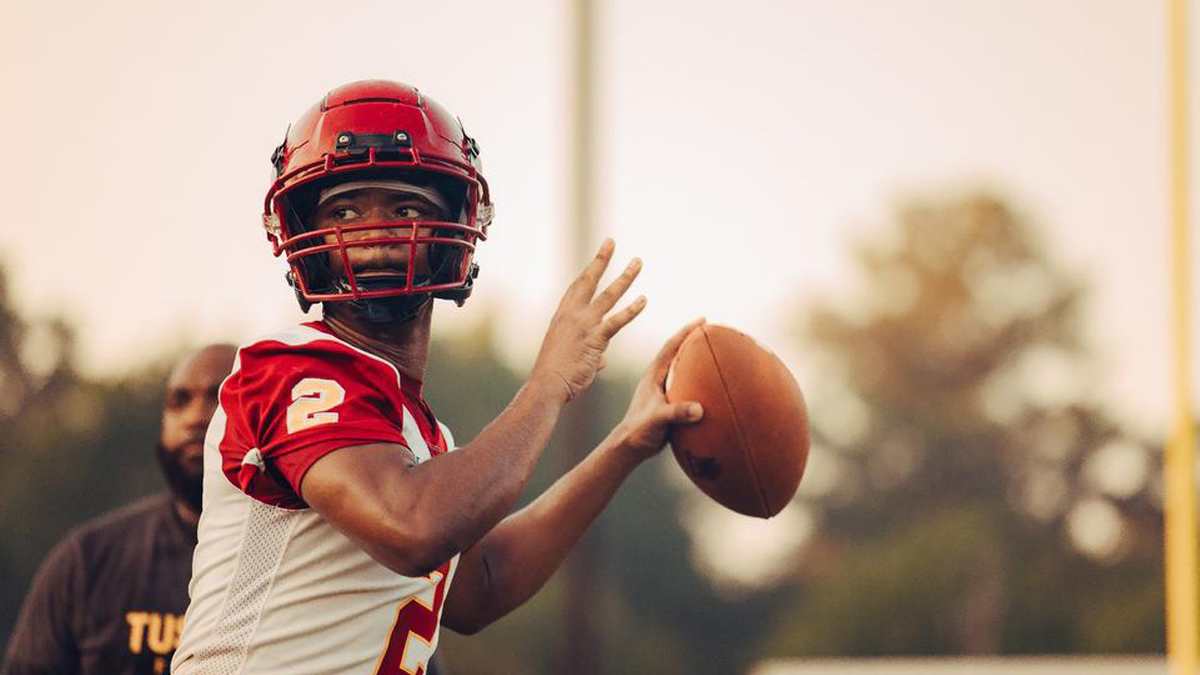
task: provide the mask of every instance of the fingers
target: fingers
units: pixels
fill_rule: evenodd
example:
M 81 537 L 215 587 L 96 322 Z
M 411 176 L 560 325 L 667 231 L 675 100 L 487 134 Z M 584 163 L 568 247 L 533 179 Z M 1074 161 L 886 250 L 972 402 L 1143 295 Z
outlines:
M 625 326 L 638 316 L 645 307 L 647 302 L 645 296 L 640 296 L 622 310 L 612 315 L 605 320 L 601 328 L 605 340 L 610 340 Z
M 595 256 L 572 285 L 573 294 L 581 296 L 585 302 L 590 301 L 594 295 L 599 282 L 611 259 L 616 243 L 610 238 L 606 238 Z
M 662 422 L 671 423 L 693 423 L 699 421 L 703 416 L 703 409 L 700 403 L 694 402 L 682 402 L 684 403 L 669 404 L 661 406 L 656 412 L 655 417 Z
M 642 269 L 642 262 L 640 258 L 635 257 L 628 264 L 622 274 L 612 281 L 606 289 L 598 295 L 592 304 L 600 316 L 610 311 L 629 288 Z
M 703 316 L 688 323 L 668 339 L 662 347 L 652 363 L 650 370 L 653 381 L 661 386 L 665 379 L 671 363 L 686 338 L 696 329 L 707 321 Z

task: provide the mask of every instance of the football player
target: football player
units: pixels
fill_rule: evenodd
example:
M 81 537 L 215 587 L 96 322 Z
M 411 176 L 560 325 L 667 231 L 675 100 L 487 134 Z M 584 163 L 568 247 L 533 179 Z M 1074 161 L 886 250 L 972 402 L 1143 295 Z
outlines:
M 276 177 L 265 198 L 264 225 L 277 255 L 286 256 L 288 276 L 303 309 L 322 302 L 323 318 L 255 340 L 239 350 L 233 373 L 223 386 L 205 448 L 204 509 L 184 633 L 171 671 L 179 675 L 203 673 L 423 673 L 438 643 L 439 625 L 471 634 L 520 605 L 541 587 L 633 469 L 663 447 L 668 426 L 700 419 L 698 403 L 667 403 L 662 386 L 671 359 L 695 321 L 669 340 L 641 378 L 624 418 L 598 447 L 525 509 L 509 513 L 548 442 L 563 406 L 583 393 L 604 365 L 608 342 L 645 308 L 644 297 L 617 307 L 642 266 L 636 258 L 603 288 L 599 283 L 615 249 L 608 240 L 562 297 L 527 381 L 508 406 L 473 440 L 459 448 L 422 397 L 434 298 L 462 303 L 471 294 L 478 268 L 473 256 L 492 219 L 493 201 L 479 163 L 479 149 L 456 118 L 413 87 L 389 81 L 364 81 L 338 87 L 298 119 L 272 157 Z
M 153 496 L 82 524 L 59 543 L 40 567 L 22 609 L 1 671 L 7 675 L 155 675 L 165 673 L 182 628 L 201 502 L 203 437 L 216 407 L 218 386 L 230 371 L 236 349 L 230 345 L 211 345 L 186 356 L 171 372 L 167 384 L 157 456 L 171 492 Z

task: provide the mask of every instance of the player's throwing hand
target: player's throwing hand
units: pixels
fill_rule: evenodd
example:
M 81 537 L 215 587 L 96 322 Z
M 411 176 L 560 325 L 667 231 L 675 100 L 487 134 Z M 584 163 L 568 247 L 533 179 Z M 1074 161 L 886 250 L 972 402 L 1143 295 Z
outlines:
M 593 259 L 566 291 L 551 321 L 530 377 L 530 381 L 543 381 L 549 386 L 561 388 L 564 400 L 569 401 L 579 396 L 594 380 L 596 373 L 605 366 L 604 353 L 611 339 L 644 309 L 647 298 L 640 296 L 620 311 L 608 315 L 639 274 L 642 265 L 640 258 L 633 258 L 622 273 L 597 295 L 598 284 L 612 257 L 615 242 L 607 238 Z

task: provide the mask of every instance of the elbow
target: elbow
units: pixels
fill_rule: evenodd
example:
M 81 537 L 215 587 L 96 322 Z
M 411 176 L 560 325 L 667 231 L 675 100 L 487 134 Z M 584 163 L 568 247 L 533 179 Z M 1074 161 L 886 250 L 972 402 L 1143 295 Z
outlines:
M 478 633 L 490 624 L 492 620 L 483 620 L 475 617 L 468 619 L 457 618 L 453 619 L 443 616 L 442 625 L 456 633 L 465 636 L 472 636 Z
M 418 558 L 410 556 L 397 556 L 385 565 L 393 571 L 403 576 L 415 578 L 427 577 L 441 565 L 437 563 L 430 562 L 431 558 Z
M 453 609 L 443 614 L 442 619 L 443 625 L 457 633 L 468 636 L 478 633 L 506 614 L 512 609 L 498 591 L 493 574 L 492 561 L 486 551 L 480 551 L 479 562 L 476 578 L 463 580 L 472 592 L 467 594 L 471 601 L 465 603 L 460 601 Z
M 399 533 L 390 538 L 385 560 L 381 560 L 389 569 L 404 576 L 418 578 L 427 576 L 440 568 L 458 552 L 451 541 L 435 532 L 410 531 Z
M 403 576 L 417 578 L 426 577 L 436 571 L 452 558 L 454 553 L 445 551 L 440 547 L 422 547 L 393 552 L 385 564 L 389 569 Z
M 447 610 L 442 615 L 440 624 L 460 635 L 471 636 L 480 632 L 506 613 L 491 604 L 484 603 L 480 605 L 475 605 L 468 608 L 460 608 L 456 611 Z

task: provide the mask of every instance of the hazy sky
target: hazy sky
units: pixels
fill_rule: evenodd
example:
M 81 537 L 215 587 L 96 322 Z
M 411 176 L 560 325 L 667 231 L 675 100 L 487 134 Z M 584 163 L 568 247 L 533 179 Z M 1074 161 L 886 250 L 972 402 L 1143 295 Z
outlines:
M 802 349 L 783 349 L 788 324 L 806 298 L 848 297 L 847 243 L 875 231 L 898 200 L 909 194 L 992 186 L 1038 224 L 1055 255 L 1095 285 L 1088 316 L 1089 338 L 1105 368 L 1098 389 L 1118 415 L 1153 431 L 1168 411 L 1165 3 L 1138 0 L 847 0 L 702 3 L 673 0 L 600 1 L 603 76 L 597 96 L 602 170 L 598 223 L 618 241 L 618 256 L 641 255 L 648 263 L 636 290 L 649 296 L 650 307 L 613 349 L 626 361 L 644 361 L 674 327 L 697 315 L 738 326 L 785 352 L 804 386 L 807 373 Z M 533 355 L 554 302 L 568 278 L 564 196 L 566 71 L 565 4 L 548 0 L 391 2 L 7 3 L 0 12 L 0 55 L 6 136 L 0 186 L 9 213 L 0 226 L 1 257 L 20 308 L 32 316 L 64 315 L 80 328 L 84 363 L 91 372 L 118 372 L 183 342 L 247 337 L 285 325 L 300 316 L 259 224 L 271 153 L 290 121 L 328 89 L 349 80 L 381 76 L 411 82 L 461 116 L 480 146 L 498 208 L 491 239 L 481 247 L 479 291 L 463 310 L 443 308 L 436 321 L 454 329 L 489 313 L 498 318 L 506 351 L 520 362 Z

